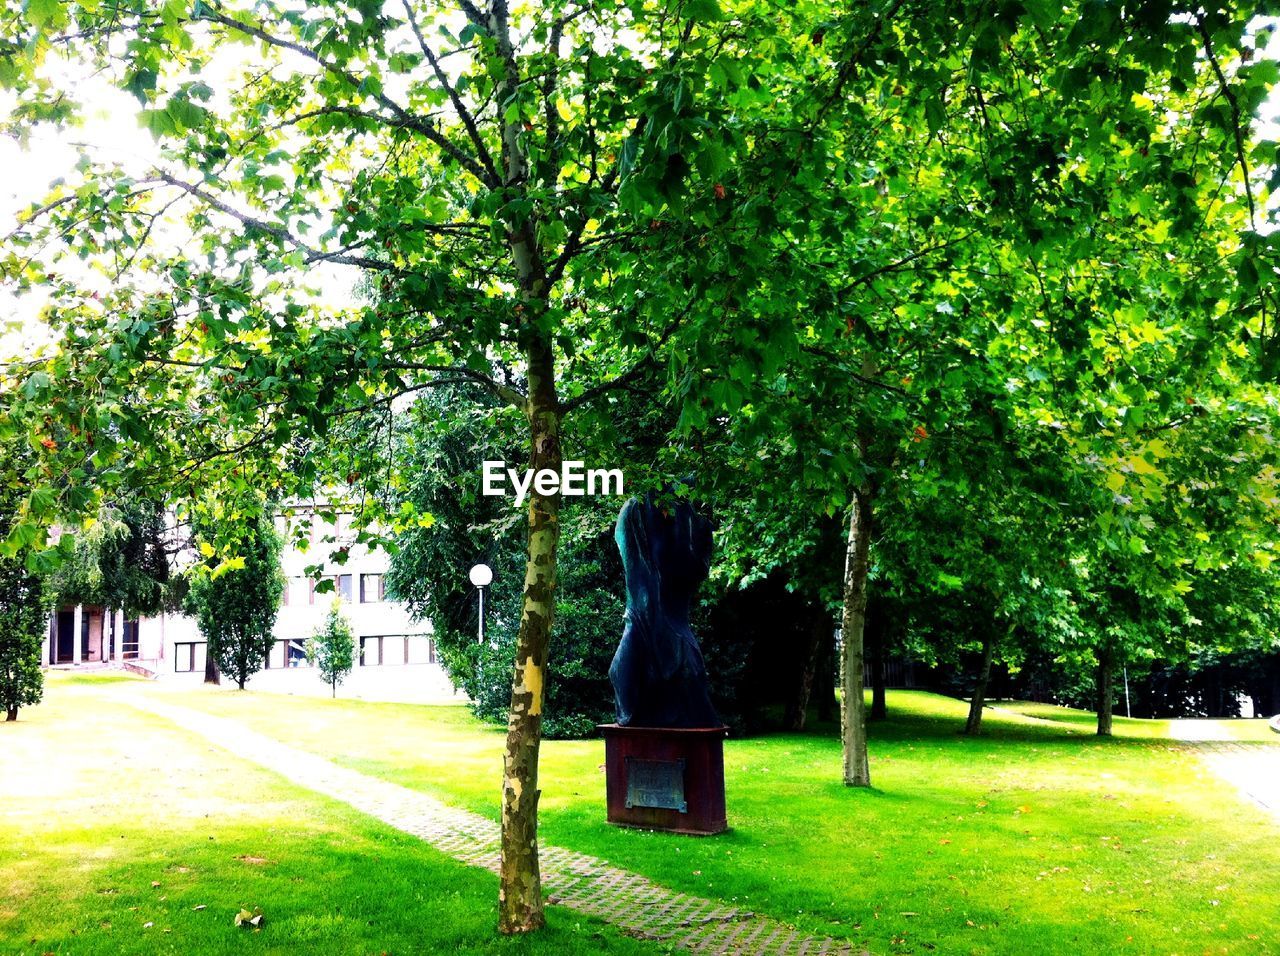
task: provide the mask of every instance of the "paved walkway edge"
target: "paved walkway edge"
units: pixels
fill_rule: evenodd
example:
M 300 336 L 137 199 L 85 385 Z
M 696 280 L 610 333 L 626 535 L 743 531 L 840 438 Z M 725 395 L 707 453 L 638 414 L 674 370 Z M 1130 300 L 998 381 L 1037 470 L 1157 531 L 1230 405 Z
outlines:
M 1268 812 L 1276 822 L 1280 824 L 1280 745 L 1268 743 L 1207 740 L 1180 742 L 1183 748 L 1193 753 L 1217 776 L 1235 788 L 1243 799 Z
M 555 846 L 542 846 L 539 851 L 545 901 L 602 919 L 634 937 L 655 940 L 700 953 L 772 956 L 864 953 L 847 940 L 812 935 L 781 922 L 718 901 L 676 892 L 597 858 Z M 425 794 L 339 766 L 330 761 L 269 738 L 234 721 L 158 701 L 132 699 L 128 702 L 280 775 L 302 787 L 343 802 L 361 812 L 419 838 L 461 862 L 497 873 L 500 852 L 498 824 L 480 815 L 451 806 Z

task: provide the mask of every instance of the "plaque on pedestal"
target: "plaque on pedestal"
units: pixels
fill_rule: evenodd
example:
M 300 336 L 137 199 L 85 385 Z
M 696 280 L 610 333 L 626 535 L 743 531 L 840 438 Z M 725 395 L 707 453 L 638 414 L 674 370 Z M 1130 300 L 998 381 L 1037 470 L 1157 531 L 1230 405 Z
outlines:
M 613 824 L 697 835 L 717 834 L 727 829 L 724 782 L 723 749 L 726 728 L 656 728 L 600 724 L 605 740 L 607 787 L 607 820 Z

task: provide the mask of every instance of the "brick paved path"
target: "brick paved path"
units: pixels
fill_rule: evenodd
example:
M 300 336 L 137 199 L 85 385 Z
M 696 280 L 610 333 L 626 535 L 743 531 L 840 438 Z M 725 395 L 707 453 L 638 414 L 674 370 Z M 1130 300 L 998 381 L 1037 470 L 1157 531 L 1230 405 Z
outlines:
M 540 847 L 543 887 L 548 901 L 603 919 L 631 936 L 659 941 L 704 954 L 855 954 L 850 942 L 810 935 L 780 922 L 712 900 L 676 892 L 598 859 L 558 847 Z M 422 793 L 350 770 L 262 735 L 236 722 L 156 701 L 131 697 L 129 702 L 279 774 L 301 786 L 343 802 L 398 829 L 417 836 L 457 860 L 497 872 L 499 856 L 499 825 L 477 814 L 448 805 Z

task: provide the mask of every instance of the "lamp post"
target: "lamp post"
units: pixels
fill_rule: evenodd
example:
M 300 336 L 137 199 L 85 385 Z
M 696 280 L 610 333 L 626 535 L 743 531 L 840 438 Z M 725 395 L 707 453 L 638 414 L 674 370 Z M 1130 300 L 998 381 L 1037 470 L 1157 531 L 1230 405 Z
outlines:
M 478 643 L 484 645 L 484 590 L 492 581 L 493 573 L 490 567 L 482 563 L 474 565 L 469 571 L 469 578 L 472 584 L 477 588 L 479 599 Z

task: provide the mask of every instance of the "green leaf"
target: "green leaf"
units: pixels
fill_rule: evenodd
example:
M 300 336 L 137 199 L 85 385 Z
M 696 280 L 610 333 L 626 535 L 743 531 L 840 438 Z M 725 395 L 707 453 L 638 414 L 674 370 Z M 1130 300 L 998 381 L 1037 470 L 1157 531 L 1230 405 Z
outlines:
M 930 97 L 925 103 L 925 110 L 926 120 L 931 134 L 937 134 L 946 124 L 946 115 L 944 105 L 939 97 Z
M 63 26 L 66 22 L 66 12 L 64 3 L 60 0 L 28 0 L 26 11 L 26 19 L 36 27 L 42 29 L 48 27 L 57 28 Z
M 173 119 L 168 110 L 156 109 L 139 110 L 139 124 L 148 130 L 157 138 L 168 136 L 178 131 Z
M 639 137 L 631 134 L 622 144 L 619 160 L 619 169 L 621 177 L 626 177 L 634 168 L 639 148 Z
M 1249 293 L 1256 291 L 1259 286 L 1259 272 L 1253 256 L 1245 255 L 1241 259 L 1236 272 L 1237 281 L 1244 292 Z
M 724 18 L 718 0 L 686 0 L 683 9 L 683 14 L 687 19 L 697 22 L 718 22 Z

